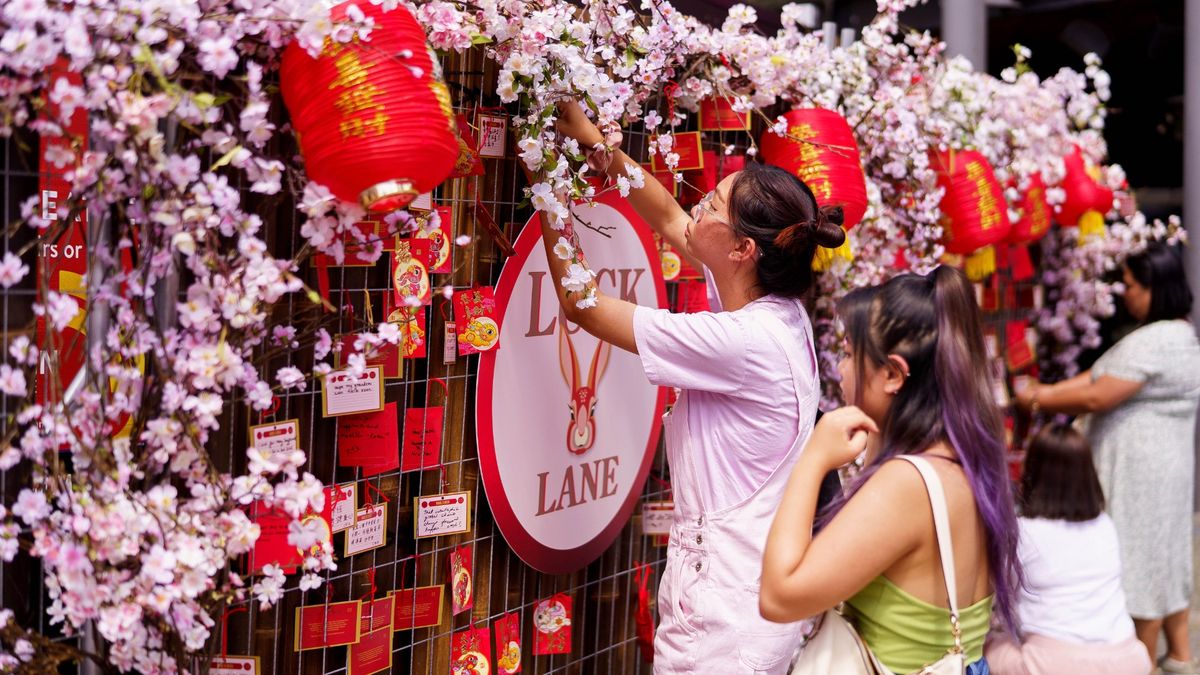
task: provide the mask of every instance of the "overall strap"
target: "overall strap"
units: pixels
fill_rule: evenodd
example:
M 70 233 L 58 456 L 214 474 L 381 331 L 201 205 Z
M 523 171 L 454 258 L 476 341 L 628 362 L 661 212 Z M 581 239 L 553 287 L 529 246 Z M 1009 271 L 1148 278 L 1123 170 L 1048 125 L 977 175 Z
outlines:
M 911 455 L 899 455 L 899 458 L 910 462 L 920 473 L 927 491 L 933 514 L 940 559 L 949 600 L 951 626 L 955 647 L 960 653 L 962 650 L 961 630 L 959 623 L 959 610 L 957 601 L 955 565 L 947 507 L 943 488 L 940 478 L 927 459 Z

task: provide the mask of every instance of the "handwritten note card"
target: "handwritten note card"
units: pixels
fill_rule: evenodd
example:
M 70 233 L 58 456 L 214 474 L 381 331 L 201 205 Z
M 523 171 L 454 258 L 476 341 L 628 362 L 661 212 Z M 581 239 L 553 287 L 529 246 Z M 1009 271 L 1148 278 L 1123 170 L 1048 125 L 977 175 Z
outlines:
M 344 546 L 344 555 L 348 557 L 360 553 L 384 546 L 386 539 L 386 507 L 382 504 L 367 506 L 357 512 L 357 519 L 355 524 L 346 531 Z
M 298 420 L 290 419 L 275 423 L 255 425 L 250 428 L 250 444 L 273 457 L 277 455 L 290 453 L 299 448 L 298 441 Z
M 642 505 L 642 531 L 644 535 L 668 535 L 674 519 L 674 509 L 673 502 L 647 502 Z
M 414 521 L 415 537 L 420 538 L 467 532 L 471 530 L 470 521 L 470 492 L 457 492 L 414 498 L 414 511 L 416 515 Z
M 441 405 L 432 407 L 412 408 L 405 411 L 405 417 L 400 466 L 401 472 L 415 471 L 429 469 L 439 466 L 441 462 L 440 458 L 444 409 Z
M 328 373 L 323 379 L 324 386 L 322 394 L 323 415 L 327 417 L 377 411 L 384 408 L 383 389 L 384 380 L 381 366 L 369 366 L 357 378 L 347 370 L 339 370 Z
M 338 423 L 338 465 L 345 467 L 363 467 L 363 476 L 370 476 L 397 468 L 399 464 L 399 440 L 397 404 L 390 401 L 378 412 L 343 417 Z
M 224 655 L 226 656 L 214 656 L 211 661 L 209 671 L 210 675 L 261 675 L 260 665 L 258 656 Z
M 326 504 L 325 509 L 326 516 L 334 533 L 339 532 L 355 525 L 358 507 L 357 488 L 356 482 L 342 485 L 327 487 L 325 491 Z
M 501 158 L 505 157 L 506 145 L 507 117 L 500 115 L 486 115 L 482 114 L 477 117 L 477 123 L 479 130 L 479 153 L 480 157 Z

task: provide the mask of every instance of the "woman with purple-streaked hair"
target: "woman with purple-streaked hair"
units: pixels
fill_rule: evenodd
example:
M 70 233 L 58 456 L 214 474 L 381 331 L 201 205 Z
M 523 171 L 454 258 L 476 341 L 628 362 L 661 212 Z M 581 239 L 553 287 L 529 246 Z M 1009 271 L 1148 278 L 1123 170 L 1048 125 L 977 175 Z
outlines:
M 767 539 L 762 572 L 760 611 L 770 621 L 788 621 L 818 614 L 845 602 L 845 612 L 881 664 L 896 673 L 911 673 L 942 658 L 960 642 L 969 675 L 989 673 L 982 649 L 994 610 L 1003 626 L 1016 630 L 1014 598 L 1021 581 L 1016 556 L 1017 526 L 1006 465 L 1001 413 L 995 403 L 979 314 L 971 285 L 959 270 L 941 266 L 928 275 L 900 275 L 879 286 L 850 292 L 838 307 L 847 334 L 846 356 L 839 366 L 845 399 L 855 404 L 826 414 L 818 423 L 794 469 Z M 943 487 L 950 534 L 948 546 L 957 593 L 959 641 L 952 628 L 947 575 L 943 575 L 931 498 L 917 464 L 928 467 Z M 818 485 L 827 471 L 848 464 L 865 451 L 865 466 L 841 497 L 817 516 Z M 892 461 L 902 456 L 917 456 L 917 462 Z

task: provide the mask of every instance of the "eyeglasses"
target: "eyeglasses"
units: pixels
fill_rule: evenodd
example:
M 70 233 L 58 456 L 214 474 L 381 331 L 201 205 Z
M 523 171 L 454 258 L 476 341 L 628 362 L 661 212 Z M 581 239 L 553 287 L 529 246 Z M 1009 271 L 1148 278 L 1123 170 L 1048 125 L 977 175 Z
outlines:
M 731 227 L 733 226 L 729 221 L 722 217 L 711 207 L 711 203 L 715 196 L 715 191 L 710 191 L 700 199 L 696 207 L 702 210 L 719 222 Z M 693 209 L 693 218 L 695 215 L 695 209 Z

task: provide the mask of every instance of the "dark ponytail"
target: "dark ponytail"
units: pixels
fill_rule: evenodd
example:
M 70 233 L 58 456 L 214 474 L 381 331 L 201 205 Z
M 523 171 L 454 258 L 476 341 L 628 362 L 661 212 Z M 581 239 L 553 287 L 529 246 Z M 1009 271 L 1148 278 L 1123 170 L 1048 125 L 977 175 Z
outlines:
M 734 178 L 729 199 L 729 212 L 736 233 L 754 240 L 761 254 L 757 267 L 759 287 L 767 294 L 798 298 L 808 291 L 815 281 L 811 263 L 818 245 L 834 249 L 845 241 L 845 231 L 841 228 L 844 218 L 841 206 L 818 207 L 814 195 L 807 185 L 793 174 L 772 165 L 751 163 Z

